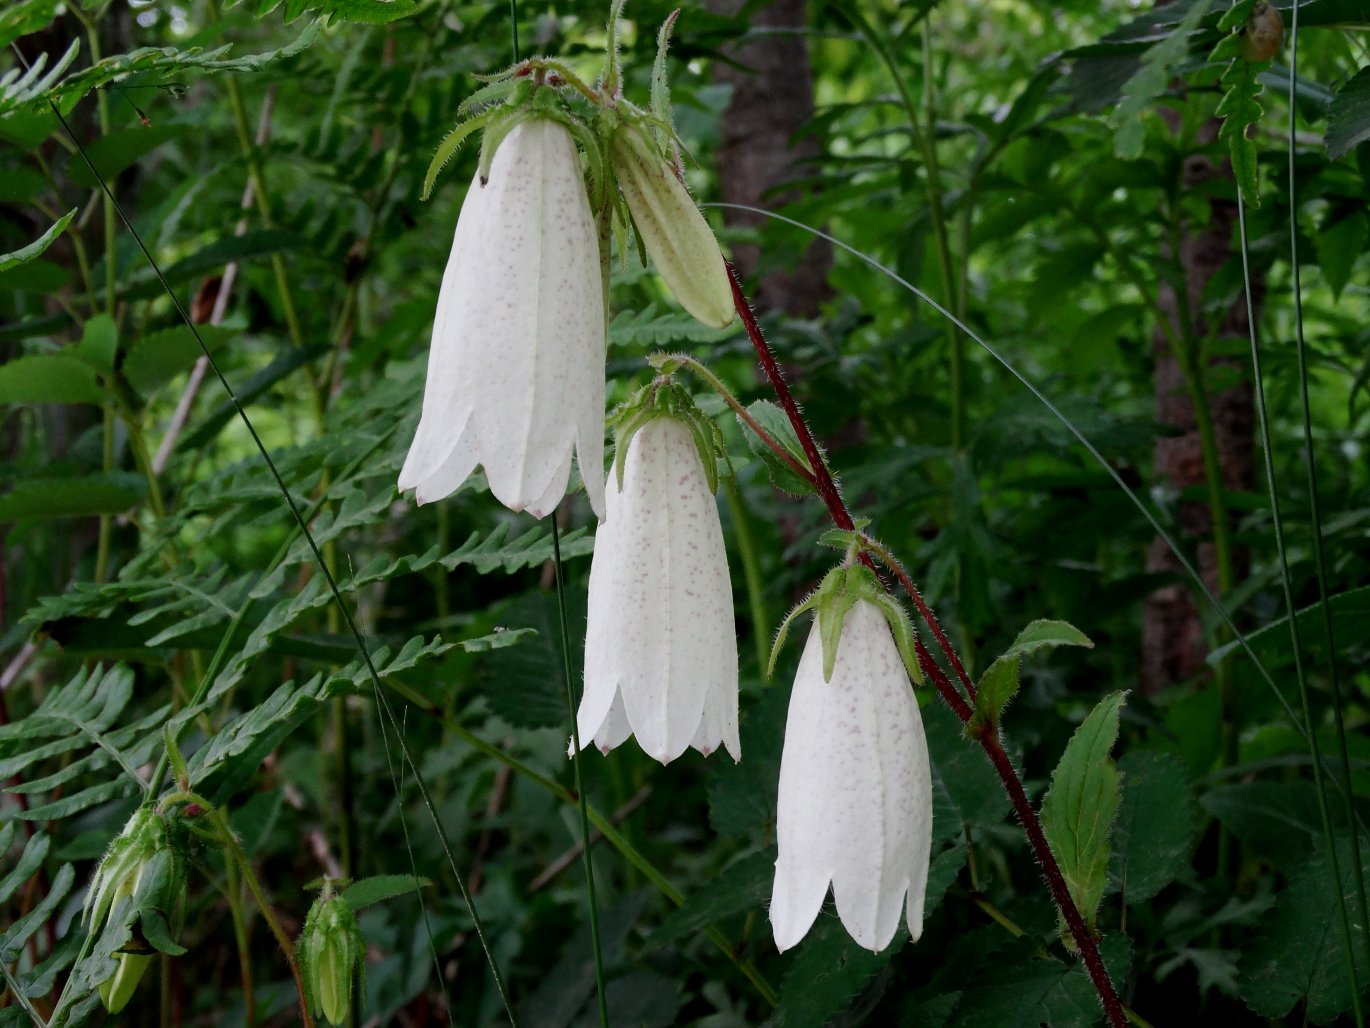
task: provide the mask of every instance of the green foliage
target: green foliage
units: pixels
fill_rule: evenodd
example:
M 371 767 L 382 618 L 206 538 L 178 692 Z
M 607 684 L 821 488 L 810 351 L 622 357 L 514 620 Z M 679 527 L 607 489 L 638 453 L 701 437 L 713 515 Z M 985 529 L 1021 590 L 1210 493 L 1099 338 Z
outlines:
M 1370 138 L 1370 68 L 1362 68 L 1338 90 L 1329 110 L 1328 121 L 1324 142 L 1329 159 L 1336 160 L 1344 156 L 1361 143 Z
M 292 22 L 304 14 L 317 12 L 330 20 L 368 24 L 385 24 L 412 16 L 418 9 L 417 0 L 233 0 L 235 5 L 241 4 L 251 9 L 256 17 L 261 17 L 280 8 L 286 23 Z
M 60 218 L 35 241 L 11 253 L 0 254 L 0 273 L 22 264 L 31 261 L 40 256 L 66 228 L 76 213 L 76 209 L 72 209 Z
M 1103 698 L 1075 732 L 1053 773 L 1051 786 L 1043 800 L 1041 812 L 1042 825 L 1069 889 L 1089 927 L 1093 928 L 1107 880 L 1110 836 L 1120 803 L 1119 773 L 1109 756 L 1117 738 L 1119 713 L 1125 701 L 1125 693 L 1115 693 Z
M 1019 669 L 1021 659 L 1039 650 L 1064 645 L 1092 647 L 1090 640 L 1072 625 L 1061 621 L 1037 620 L 1025 627 L 1012 645 L 987 668 L 978 684 L 974 715 L 966 730 L 971 734 L 985 727 L 998 728 L 1004 708 L 1017 694 L 1019 687 Z
M 1196 829 L 1189 776 L 1183 763 L 1173 755 L 1141 751 L 1127 754 L 1117 764 L 1123 780 L 1121 801 L 1113 830 L 1108 865 L 1109 884 L 1118 890 L 1127 904 L 1148 901 L 1178 877 L 1188 865 Z
M 1119 159 L 1135 160 L 1142 155 L 1145 138 L 1145 124 L 1142 118 L 1169 86 L 1188 50 L 1190 34 L 1194 32 L 1211 5 L 1211 0 L 1199 0 L 1188 5 L 1182 18 L 1169 33 L 1146 50 L 1138 70 L 1122 87 L 1122 97 L 1116 109 L 1114 117 L 1117 128 L 1114 139 L 1114 148 Z
M 1351 840 L 1344 837 L 1337 840 L 1336 855 L 1341 875 L 1334 874 L 1332 856 L 1320 845 L 1310 861 L 1300 868 L 1242 954 L 1240 987 L 1243 998 L 1260 1017 L 1282 1018 L 1298 1004 L 1305 1004 L 1305 1017 L 1314 1024 L 1324 1024 L 1352 1008 L 1353 986 L 1343 954 L 1339 931 L 1336 895 L 1339 890 L 1353 911 L 1356 903 Z M 1370 968 L 1364 949 L 1355 946 L 1356 978 L 1361 981 Z M 1370 840 L 1361 841 L 1362 853 Z
M 887 949 L 877 954 L 861 948 L 852 941 L 834 917 L 824 920 L 813 930 L 782 982 L 780 1000 L 774 1023 L 785 1028 L 821 1028 L 831 1022 L 906 945 L 906 933 L 900 931 Z
M 1226 91 L 1215 112 L 1223 120 L 1218 137 L 1227 141 L 1234 174 L 1246 197 L 1253 206 L 1259 206 L 1260 198 L 1256 144 L 1249 134 L 1249 129 L 1259 121 L 1264 111 L 1258 99 L 1264 89 L 1258 77 L 1261 66 L 1240 57 L 1235 57 L 1221 79 Z

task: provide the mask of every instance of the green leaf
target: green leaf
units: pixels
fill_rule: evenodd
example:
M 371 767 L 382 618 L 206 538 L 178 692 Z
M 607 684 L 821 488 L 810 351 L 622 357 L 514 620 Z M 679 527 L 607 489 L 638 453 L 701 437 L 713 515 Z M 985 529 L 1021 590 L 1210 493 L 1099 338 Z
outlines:
M 43 403 L 86 403 L 98 405 L 104 402 L 105 394 L 97 381 L 95 370 L 72 353 L 54 352 L 21 356 L 0 365 L 0 403 L 38 404 Z
M 235 261 L 240 263 L 272 256 L 301 247 L 305 241 L 298 236 L 282 229 L 253 229 L 240 234 L 229 235 L 214 241 L 189 256 L 178 261 L 165 270 L 165 277 L 170 284 L 178 284 L 222 269 L 223 265 Z M 131 299 L 149 298 L 163 293 L 162 285 L 150 268 L 141 270 L 124 289 L 124 295 Z
M 1356 208 L 1329 222 L 1313 237 L 1319 264 L 1335 298 L 1339 298 L 1350 279 L 1353 266 L 1366 249 L 1366 245 L 1370 238 L 1370 222 L 1363 209 Z
M 355 882 L 344 890 L 342 895 L 355 912 L 377 903 L 403 895 L 411 895 L 420 889 L 431 886 L 432 882 L 427 878 L 410 875 L 397 874 L 372 876 Z
M 1334 98 L 1329 113 L 1329 119 L 1324 142 L 1329 160 L 1336 160 L 1346 155 L 1356 146 L 1370 138 L 1370 67 L 1364 67 L 1342 86 Z
M 330 22 L 341 21 L 369 24 L 385 24 L 412 16 L 418 9 L 417 0 L 286 0 L 283 12 L 285 23 L 292 22 L 303 14 L 315 12 L 328 18 Z M 254 7 L 254 14 L 258 19 L 281 6 L 283 0 L 234 0 L 232 5 L 245 4 Z
M 1343 591 L 1327 598 L 1331 609 L 1335 639 L 1344 640 L 1364 639 L 1364 628 L 1370 615 L 1370 586 L 1361 586 Z M 1247 636 L 1248 644 L 1269 670 L 1293 664 L 1293 654 L 1287 615 L 1271 622 Z M 1314 603 L 1296 612 L 1296 622 L 1302 646 L 1311 653 L 1326 659 L 1320 604 Z M 1235 641 L 1213 650 L 1206 659 L 1209 664 L 1215 665 L 1233 653 L 1243 653 Z
M 1127 694 L 1118 692 L 1105 697 L 1076 730 L 1052 776 L 1052 784 L 1043 801 L 1041 811 L 1042 826 L 1065 879 L 1071 895 L 1090 929 L 1094 928 L 1098 907 L 1107 883 L 1110 832 L 1120 803 L 1118 772 L 1109 756 L 1117 737 L 1119 715 Z M 1069 944 L 1070 935 L 1062 928 L 1062 938 Z
M 0 116 L 21 109 L 51 102 L 68 109 L 89 92 L 116 82 L 124 83 L 126 88 L 149 88 L 169 85 L 181 79 L 189 72 L 256 72 L 275 62 L 298 54 L 314 42 L 322 28 L 321 23 L 313 22 L 291 44 L 270 52 L 239 57 L 228 57 L 229 47 L 223 46 L 207 51 L 195 46 L 183 51 L 172 47 L 148 47 L 106 57 L 58 81 L 56 79 L 74 60 L 78 48 L 76 42 L 46 75 L 39 74 L 46 63 L 44 54 L 34 61 L 32 71 L 9 84 L 0 84 Z
M 12 41 L 45 28 L 56 17 L 57 9 L 62 0 L 10 0 L 0 10 L 0 47 L 7 48 Z
M 1005 707 L 1015 696 L 1019 688 L 1019 659 L 1043 649 L 1066 645 L 1093 648 L 1093 643 L 1081 632 L 1065 621 L 1035 620 L 1023 629 L 1010 647 L 988 667 L 977 686 L 974 718 L 967 729 L 969 735 L 982 725 L 998 725 Z
M 774 849 L 769 849 L 740 859 L 709 879 L 706 884 L 687 895 L 685 904 L 666 917 L 645 942 L 652 948 L 665 948 L 685 937 L 697 934 L 712 925 L 721 924 L 724 919 L 764 909 L 768 900 L 775 869 Z
M 37 519 L 93 516 L 103 514 L 118 514 L 138 506 L 146 495 L 147 483 L 142 476 L 132 472 L 109 472 L 111 473 L 56 479 L 26 479 L 14 483 L 9 492 L 0 497 L 0 523 Z
M 1257 77 L 1271 62 L 1250 62 L 1239 56 L 1233 58 L 1222 78 L 1227 91 L 1216 108 L 1215 115 L 1224 119 L 1219 131 L 1219 138 L 1228 143 L 1234 175 L 1243 192 L 1246 202 L 1257 208 L 1260 204 L 1256 142 L 1248 136 L 1248 128 L 1259 120 L 1264 111 L 1258 99 L 1264 88 Z
M 28 69 L 21 74 L 16 74 L 17 69 L 0 78 L 0 125 L 5 117 L 50 98 L 61 77 L 75 60 L 80 50 L 80 40 L 73 39 L 64 54 L 48 68 L 48 53 L 41 53 L 32 60 Z M 46 137 L 48 131 L 42 131 L 42 138 Z
M 486 684 L 483 694 L 492 711 L 513 725 L 521 727 L 565 727 L 567 714 L 563 659 L 557 606 L 553 595 L 531 591 L 518 598 L 499 613 L 500 625 L 506 629 L 533 629 L 537 634 L 517 646 L 492 653 L 481 661 L 482 677 Z M 584 586 L 567 591 L 567 610 L 570 625 L 584 625 L 587 601 Z M 583 666 L 584 633 L 572 630 L 570 634 L 572 649 L 570 660 L 573 669 Z
M 68 175 L 74 185 L 82 188 L 95 189 L 99 182 L 89 166 L 93 165 L 103 178 L 108 182 L 167 141 L 186 132 L 187 126 L 174 123 L 163 123 L 153 126 L 144 126 L 111 132 L 85 144 L 85 153 L 90 165 L 78 158 L 68 164 Z
M 960 723 L 945 705 L 939 702 L 925 706 L 922 711 L 930 758 L 934 805 L 933 845 L 961 836 L 967 827 L 986 828 L 1000 825 L 1012 809 L 1010 802 L 997 775 L 977 745 L 963 738 Z
M 44 833 L 38 832 L 30 837 L 18 859 L 0 881 L 0 902 L 5 902 L 41 868 L 50 846 L 50 837 Z M 13 823 L 9 823 L 0 835 L 0 840 L 5 842 L 4 852 L 8 852 L 10 843 L 13 837 Z
M 1180 64 L 1188 55 L 1190 33 L 1197 29 L 1213 0 L 1199 0 L 1191 5 L 1175 28 L 1146 51 L 1136 72 L 1124 85 L 1114 119 L 1115 128 L 1114 147 L 1117 157 L 1126 160 L 1136 159 L 1142 155 L 1145 133 L 1143 117 L 1168 88 Z
M 1365 951 L 1355 924 L 1356 895 L 1352 840 L 1346 835 L 1335 841 L 1341 881 L 1334 875 L 1331 857 L 1320 839 L 1315 855 L 1295 875 L 1286 890 L 1278 897 L 1273 911 L 1263 919 L 1241 957 L 1240 994 L 1253 1011 L 1263 1017 L 1279 1019 L 1289 1014 L 1298 1003 L 1306 1003 L 1303 1020 L 1322 1025 L 1352 1007 L 1352 985 L 1348 979 L 1337 899 L 1338 889 L 1353 919 L 1351 942 L 1358 980 L 1364 981 L 1367 970 Z M 1361 838 L 1361 853 L 1370 852 L 1370 839 Z
M 953 1015 L 944 1022 L 962 1028 L 1092 1028 L 1100 1022 L 1101 1014 L 1097 995 L 1082 965 L 1077 961 L 1070 966 L 1053 957 L 1043 958 L 1040 940 L 1030 936 L 1010 942 L 992 955 L 992 962 L 983 967 L 972 988 L 965 989 Z M 1124 979 L 1130 960 L 1130 946 L 1125 936 L 1108 936 L 1100 943 L 1105 964 L 1115 983 Z
M 1212 789 L 1201 796 L 1200 805 L 1241 841 L 1252 855 L 1269 861 L 1286 872 L 1292 872 L 1305 864 L 1321 831 L 1315 787 L 1311 782 L 1272 782 L 1257 781 L 1237 783 Z
M 740 722 L 740 744 L 746 757 L 744 762 L 709 760 L 707 770 L 707 788 L 710 824 L 718 834 L 725 837 L 753 841 L 773 834 L 781 753 L 788 706 L 789 688 L 781 686 L 766 689 L 758 701 L 742 710 Z
M 1122 893 L 1124 902 L 1131 904 L 1150 899 L 1177 877 L 1188 864 L 1196 826 L 1190 792 L 1189 774 L 1183 762 L 1172 754 L 1142 751 L 1128 754 L 1117 763 L 1123 776 L 1121 804 L 1113 832 L 1113 847 L 1109 862 L 1110 884 Z
M 678 347 L 683 343 L 704 343 L 719 342 L 735 334 L 737 329 L 716 329 L 708 327 L 682 311 L 674 309 L 662 310 L 654 303 L 648 303 L 643 309 L 621 310 L 611 319 L 608 330 L 610 346 L 651 348 Z
M 73 352 L 100 373 L 109 373 L 113 368 L 118 345 L 118 328 L 112 317 L 102 313 L 92 317 L 84 326 L 82 337 Z
M 809 461 L 787 416 L 777 404 L 766 400 L 758 400 L 748 406 L 747 411 L 751 418 L 803 468 L 810 468 Z M 767 445 L 759 439 L 751 429 L 743 423 L 742 427 L 752 452 L 763 461 L 774 487 L 794 496 L 804 496 L 813 492 L 813 485 L 800 476 Z
M 822 917 L 799 947 L 797 957 L 785 975 L 780 988 L 780 1000 L 772 1024 L 777 1028 L 823 1028 L 845 1009 L 906 945 L 909 937 L 902 924 L 889 947 L 877 954 L 858 946 L 835 917 Z
M 131 344 L 122 364 L 122 371 L 130 383 L 142 393 L 148 393 L 160 387 L 182 372 L 190 369 L 203 352 L 187 325 L 181 325 L 139 338 Z M 196 329 L 212 353 L 224 346 L 236 333 L 232 330 L 210 325 L 199 325 Z
M 78 210 L 74 208 L 61 217 L 36 240 L 18 250 L 0 255 L 0 272 L 5 272 L 11 268 L 33 260 L 42 254 L 66 228 Z

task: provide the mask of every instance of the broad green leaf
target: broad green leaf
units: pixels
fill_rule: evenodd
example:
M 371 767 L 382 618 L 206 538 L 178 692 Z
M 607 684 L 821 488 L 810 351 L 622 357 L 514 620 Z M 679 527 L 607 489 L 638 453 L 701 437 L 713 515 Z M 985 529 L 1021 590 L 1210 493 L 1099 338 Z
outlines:
M 1311 782 L 1276 782 L 1255 781 L 1235 783 L 1210 790 L 1200 797 L 1200 805 L 1242 842 L 1251 855 L 1269 861 L 1286 872 L 1293 872 L 1306 862 L 1321 831 L 1315 787 Z
M 1370 220 L 1363 209 L 1354 209 L 1327 223 L 1314 237 L 1314 244 L 1319 264 L 1335 298 L 1339 298 L 1343 290 L 1350 280 L 1352 269 L 1359 257 L 1363 255 L 1370 237 Z
M 987 828 L 1000 825 L 1010 813 L 1011 804 L 997 775 L 979 747 L 962 737 L 961 724 L 941 701 L 926 705 L 922 711 L 930 758 L 934 808 L 933 825 L 933 845 L 962 836 L 966 828 Z
M 78 158 L 69 164 L 68 174 L 73 184 L 82 188 L 93 189 L 98 186 L 97 178 L 91 170 L 91 164 L 108 183 L 118 175 L 167 141 L 186 132 L 187 125 L 172 123 L 160 123 L 156 125 L 114 131 L 85 144 L 85 155 L 90 164 Z
M 66 228 L 77 212 L 76 207 L 61 217 L 36 240 L 18 250 L 0 255 L 0 273 L 22 264 L 33 260 L 42 254 Z
M 1142 155 L 1145 133 L 1143 117 L 1168 88 L 1189 48 L 1189 35 L 1197 28 L 1213 0 L 1199 0 L 1190 6 L 1174 29 L 1145 52 L 1138 70 L 1123 87 L 1122 96 L 1114 117 L 1115 128 L 1114 147 L 1117 157 L 1127 160 L 1136 159 Z
M 52 352 L 21 356 L 0 365 L 0 403 L 38 404 L 43 403 L 86 403 L 98 405 L 104 402 L 105 394 L 97 381 L 95 370 L 72 353 Z
M 1334 874 L 1331 857 L 1320 838 L 1315 856 L 1299 869 L 1284 892 L 1279 895 L 1273 911 L 1263 919 L 1241 957 L 1239 987 L 1241 996 L 1256 1014 L 1277 1020 L 1289 1014 L 1297 1004 L 1306 1003 L 1301 1019 L 1321 1025 L 1352 1008 L 1352 987 L 1348 980 L 1337 900 L 1339 890 L 1352 918 L 1352 944 L 1357 978 L 1363 982 L 1368 970 L 1362 938 L 1355 923 L 1356 898 L 1353 851 L 1349 835 L 1335 840 L 1341 881 Z M 1370 852 L 1370 839 L 1361 837 L 1361 855 Z
M 777 1028 L 823 1028 L 845 1009 L 907 944 L 909 935 L 902 921 L 891 944 L 881 953 L 872 953 L 853 942 L 836 917 L 821 917 L 806 937 L 781 984 L 780 999 L 772 1024 Z
M 45 28 L 55 17 L 61 0 L 9 0 L 0 10 L 0 47 L 7 48 L 12 41 Z
M 1125 693 L 1117 692 L 1103 698 L 1071 738 L 1052 776 L 1052 783 L 1041 805 L 1041 823 L 1074 901 L 1092 930 L 1107 881 L 1110 833 L 1120 803 L 1119 775 L 1109 755 L 1117 738 L 1119 714 L 1125 702 Z M 1062 936 L 1069 946 L 1070 935 L 1063 930 Z
M 778 405 L 768 400 L 758 400 L 748 406 L 747 411 L 751 418 L 795 460 L 801 468 L 810 468 L 809 461 L 788 418 Z M 761 441 L 746 424 L 742 423 L 742 428 L 752 452 L 762 460 L 775 487 L 791 495 L 804 496 L 814 491 L 812 485 L 800 476 L 767 445 Z
M 944 1024 L 966 1028 L 1091 1028 L 1101 1022 L 1102 1015 L 1097 994 L 1080 961 L 1066 964 L 1051 956 L 1044 957 L 1040 941 L 1030 936 L 1010 942 L 993 953 L 980 970 L 973 987 L 964 990 L 954 1013 Z M 1099 948 L 1114 983 L 1125 980 L 1131 960 L 1131 948 L 1126 936 L 1105 936 Z
M 55 479 L 27 479 L 16 482 L 0 499 L 0 523 L 36 519 L 96 516 L 102 514 L 118 514 L 138 506 L 146 495 L 147 483 L 143 477 L 132 472 L 112 472 L 103 474 Z
M 347 887 L 343 892 L 343 897 L 354 910 L 358 911 L 370 905 L 403 895 L 411 895 L 422 888 L 431 886 L 432 882 L 426 878 L 403 874 L 371 876 L 357 881 Z
M 1331 609 L 1335 637 L 1339 642 L 1339 648 L 1347 643 L 1365 638 L 1365 626 L 1370 615 L 1370 586 L 1358 586 L 1330 596 L 1328 602 Z M 1248 635 L 1247 640 L 1258 657 L 1271 670 L 1292 665 L 1293 655 L 1287 615 L 1271 622 Z M 1302 646 L 1322 659 L 1326 657 L 1320 604 L 1315 603 L 1296 611 L 1296 621 Z M 1214 666 L 1231 654 L 1244 654 L 1235 641 L 1213 650 L 1206 659 Z
M 74 349 L 75 354 L 102 374 L 106 374 L 113 370 L 118 344 L 118 331 L 116 323 L 108 314 L 101 313 L 94 316 L 85 324 L 81 340 Z
M 1042 649 L 1063 646 L 1075 646 L 1092 648 L 1093 644 L 1087 636 L 1072 625 L 1063 621 L 1042 619 L 1032 622 L 1023 629 L 1013 643 L 1003 655 L 1005 657 L 1026 657 Z
M 1329 160 L 1336 160 L 1346 155 L 1356 146 L 1370 138 L 1370 67 L 1363 67 L 1338 91 L 1331 105 L 1325 137 L 1325 145 Z
M 1131 904 L 1150 899 L 1177 877 L 1188 864 L 1196 827 L 1188 771 L 1180 759 L 1170 754 L 1141 751 L 1125 755 L 1117 764 L 1122 776 L 1122 799 L 1113 835 L 1108 871 L 1112 886 L 1121 892 L 1124 902 Z
M 177 375 L 190 369 L 203 352 L 187 326 L 181 325 L 141 337 L 130 345 L 123 361 L 122 370 L 129 382 L 141 392 L 148 393 L 167 383 Z M 219 349 L 237 333 L 232 330 L 210 325 L 198 325 L 197 329 L 202 339 L 212 352 Z

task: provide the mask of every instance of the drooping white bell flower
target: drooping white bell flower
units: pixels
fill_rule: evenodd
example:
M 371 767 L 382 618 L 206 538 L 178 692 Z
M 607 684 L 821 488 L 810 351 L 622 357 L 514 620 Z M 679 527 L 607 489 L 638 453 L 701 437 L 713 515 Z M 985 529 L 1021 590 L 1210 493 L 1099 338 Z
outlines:
M 778 854 L 770 912 L 776 945 L 782 952 L 800 942 L 813 924 L 831 885 L 840 919 L 851 937 L 861 946 L 879 953 L 892 940 L 902 913 L 915 942 L 921 934 L 931 841 L 932 799 L 929 760 L 921 718 L 901 653 L 882 607 L 864 598 L 836 605 L 821 604 L 799 665 L 789 708 L 779 781 Z M 825 639 L 837 652 L 826 654 L 830 674 L 825 678 Z M 841 618 L 840 630 L 833 625 L 832 617 Z
M 420 423 L 399 478 L 400 489 L 415 488 L 419 504 L 441 499 L 455 490 L 479 464 L 484 468 L 491 492 L 507 507 L 543 516 L 559 504 L 568 484 L 573 446 L 592 509 L 603 518 L 603 458 L 605 323 L 600 251 L 578 154 L 569 132 L 554 120 L 534 119 L 515 126 L 496 150 L 486 182 L 474 179 L 463 204 L 438 301 Z
M 689 745 L 707 755 L 723 744 L 735 760 L 739 758 L 737 649 L 731 587 L 720 521 L 708 475 L 693 428 L 671 415 L 653 416 L 630 436 L 620 480 L 611 474 L 607 495 L 607 520 L 598 527 L 590 576 L 583 695 L 576 720 L 582 746 L 597 745 L 605 754 L 633 733 L 644 751 L 663 764 L 677 758 Z

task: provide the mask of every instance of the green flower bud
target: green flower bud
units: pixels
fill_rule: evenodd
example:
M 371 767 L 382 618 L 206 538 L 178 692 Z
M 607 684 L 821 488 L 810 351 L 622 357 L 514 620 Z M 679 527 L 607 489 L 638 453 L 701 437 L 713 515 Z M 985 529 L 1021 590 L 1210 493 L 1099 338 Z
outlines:
M 115 973 L 99 986 L 99 996 L 104 1007 L 110 1014 L 118 1014 L 127 1006 L 151 960 L 150 956 L 144 953 L 124 952 L 118 954 L 118 961 Z
M 120 835 L 114 839 L 95 872 L 83 906 L 83 912 L 91 932 L 98 931 L 119 901 L 133 896 L 137 893 L 151 861 L 158 852 L 167 849 L 169 844 L 165 819 L 150 807 L 139 807 L 132 815 Z
M 720 249 L 710 227 L 672 167 L 633 126 L 625 126 L 615 134 L 609 151 L 612 168 L 639 234 L 655 266 L 678 301 L 693 317 L 713 328 L 726 328 L 734 318 L 732 288 Z
M 346 1021 L 351 1005 L 353 971 L 360 969 L 364 993 L 364 946 L 355 914 L 350 904 L 341 895 L 332 895 L 332 883 L 326 883 L 322 894 L 311 908 L 296 946 L 308 1004 L 312 1015 L 325 1017 L 331 1025 L 339 1025 Z

